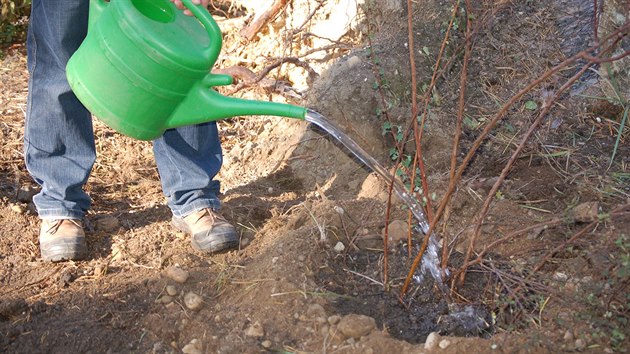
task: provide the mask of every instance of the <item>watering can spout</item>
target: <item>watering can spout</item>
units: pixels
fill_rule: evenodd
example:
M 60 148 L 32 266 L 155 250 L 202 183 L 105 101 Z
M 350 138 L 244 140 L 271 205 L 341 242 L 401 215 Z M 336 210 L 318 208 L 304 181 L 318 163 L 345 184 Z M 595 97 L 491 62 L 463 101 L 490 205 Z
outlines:
M 173 113 L 167 123 L 167 129 L 230 118 L 239 116 L 264 115 L 277 116 L 300 119 L 304 119 L 308 110 L 304 107 L 281 103 L 264 101 L 259 101 L 236 98 L 222 95 L 212 88 L 212 86 L 231 84 L 232 80 L 231 76 L 223 75 L 209 74 L 205 79 L 196 84 L 185 98 Z

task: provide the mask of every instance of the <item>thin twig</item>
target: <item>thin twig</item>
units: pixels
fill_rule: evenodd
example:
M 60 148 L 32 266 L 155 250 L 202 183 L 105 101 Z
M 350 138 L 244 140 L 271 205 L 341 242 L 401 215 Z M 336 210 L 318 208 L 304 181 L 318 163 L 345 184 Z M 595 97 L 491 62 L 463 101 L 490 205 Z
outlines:
M 484 202 L 482 209 L 478 215 L 474 230 L 463 263 L 466 264 L 472 255 L 475 243 L 481 232 L 481 227 L 486 216 L 498 190 L 507 176 L 513 165 L 519 156 L 532 135 L 538 128 L 543 119 L 554 105 L 555 100 L 586 72 L 593 64 L 588 62 L 584 67 L 566 82 L 563 86 L 558 89 L 554 95 L 543 103 L 543 108 L 539 113 L 536 119 L 532 124 L 527 132 L 523 136 L 519 144 L 507 163 L 504 167 L 500 175 L 489 192 Z M 460 274 L 460 284 L 463 284 L 466 272 L 466 268 L 461 268 L 459 272 Z

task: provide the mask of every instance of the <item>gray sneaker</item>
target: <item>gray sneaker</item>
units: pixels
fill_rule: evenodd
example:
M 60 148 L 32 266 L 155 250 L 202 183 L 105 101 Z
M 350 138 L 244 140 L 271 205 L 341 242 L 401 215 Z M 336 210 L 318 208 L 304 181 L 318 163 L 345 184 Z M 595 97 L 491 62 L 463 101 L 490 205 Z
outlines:
M 204 252 L 213 253 L 234 249 L 239 246 L 239 236 L 235 227 L 219 214 L 210 208 L 206 208 L 182 218 L 173 216 L 172 221 L 172 225 L 177 229 L 191 235 L 191 242 L 194 249 Z
M 83 259 L 87 253 L 87 248 L 83 228 L 80 220 L 70 219 L 54 219 L 52 220 L 42 220 L 39 238 L 39 245 L 42 258 L 46 261 L 56 262 L 68 260 L 76 260 Z

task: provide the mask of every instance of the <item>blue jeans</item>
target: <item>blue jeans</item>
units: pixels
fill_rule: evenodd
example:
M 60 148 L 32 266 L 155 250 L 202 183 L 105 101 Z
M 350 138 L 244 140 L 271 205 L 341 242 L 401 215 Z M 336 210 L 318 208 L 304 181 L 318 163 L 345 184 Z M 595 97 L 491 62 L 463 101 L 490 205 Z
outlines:
M 89 0 L 33 0 L 27 41 L 29 80 L 29 88 L 25 127 L 24 148 L 26 165 L 29 172 L 42 189 L 33 199 L 39 215 L 42 219 L 83 218 L 92 202 L 83 189 L 96 158 L 93 128 L 90 114 L 74 95 L 67 82 L 65 68 L 70 57 L 77 49 L 87 33 Z M 169 130 L 161 137 L 153 141 L 154 153 L 164 193 L 168 200 L 168 204 L 175 216 L 181 217 L 206 207 L 217 209 L 221 206 L 218 199 L 219 183 L 213 179 L 222 166 L 222 152 L 215 122 Z

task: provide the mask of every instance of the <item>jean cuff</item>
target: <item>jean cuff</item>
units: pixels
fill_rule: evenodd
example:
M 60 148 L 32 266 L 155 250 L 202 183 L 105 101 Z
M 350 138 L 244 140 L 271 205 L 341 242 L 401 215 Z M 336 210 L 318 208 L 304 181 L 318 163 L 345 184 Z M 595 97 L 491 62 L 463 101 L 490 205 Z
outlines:
M 221 206 L 220 200 L 215 199 L 206 199 L 202 200 L 197 200 L 180 208 L 176 209 L 171 208 L 173 215 L 178 218 L 181 218 L 200 210 L 206 208 L 210 208 L 214 210 L 219 210 Z
M 86 214 L 82 211 L 71 210 L 59 209 L 42 209 L 37 211 L 40 219 L 48 220 L 69 219 L 83 219 Z

